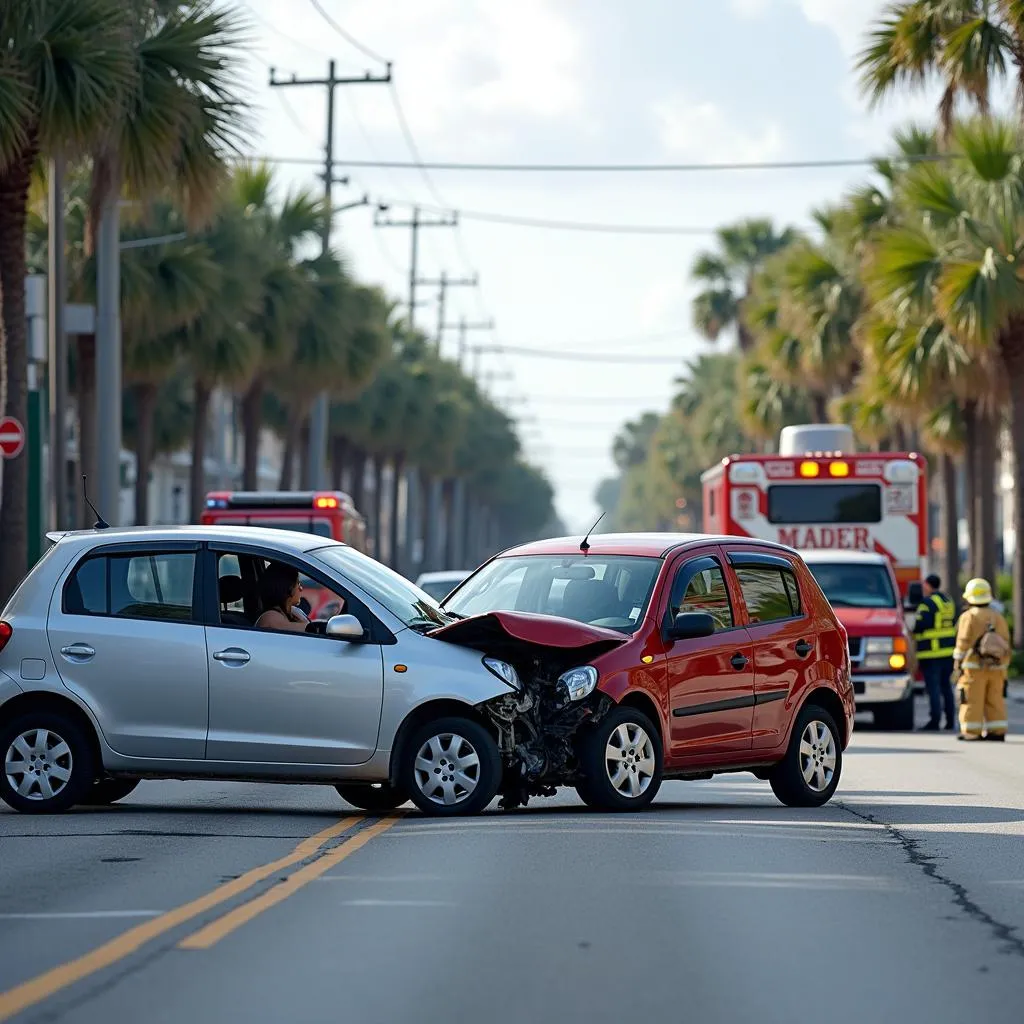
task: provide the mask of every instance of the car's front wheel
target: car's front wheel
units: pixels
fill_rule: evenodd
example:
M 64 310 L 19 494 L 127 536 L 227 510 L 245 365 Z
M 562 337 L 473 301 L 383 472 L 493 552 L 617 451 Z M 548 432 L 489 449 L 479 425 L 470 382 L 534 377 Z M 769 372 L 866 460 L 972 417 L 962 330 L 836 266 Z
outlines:
M 842 767 L 842 747 L 840 734 L 833 717 L 828 711 L 818 705 L 808 705 L 801 712 L 796 722 L 786 755 L 770 774 L 769 780 L 774 793 L 783 804 L 793 807 L 821 807 L 830 800 L 839 783 Z
M 15 810 L 25 813 L 49 813 L 62 812 L 83 801 L 94 781 L 95 775 L 92 751 L 81 727 L 71 718 L 57 711 L 42 709 L 35 711 L 27 711 L 0 727 L 0 751 L 4 758 L 0 778 L 0 798 Z
M 91 806 L 108 806 L 126 797 L 136 789 L 140 780 L 136 779 L 113 778 L 96 781 L 79 802 L 84 805 Z
M 419 809 L 428 815 L 443 816 L 472 815 L 481 812 L 497 794 L 501 780 L 501 759 L 495 739 L 482 725 L 468 718 L 452 716 L 426 723 L 415 731 L 405 748 L 398 782 Z
M 393 810 L 409 800 L 408 796 L 405 792 L 386 783 L 372 784 L 352 783 L 348 784 L 337 784 L 335 788 L 341 798 L 359 809 L 374 812 Z
M 654 799 L 662 783 L 663 761 L 662 743 L 657 728 L 643 712 L 629 707 L 617 707 L 583 737 L 580 746 L 580 759 L 584 776 L 576 790 L 587 805 L 600 810 L 621 811 L 637 810 L 647 806 Z

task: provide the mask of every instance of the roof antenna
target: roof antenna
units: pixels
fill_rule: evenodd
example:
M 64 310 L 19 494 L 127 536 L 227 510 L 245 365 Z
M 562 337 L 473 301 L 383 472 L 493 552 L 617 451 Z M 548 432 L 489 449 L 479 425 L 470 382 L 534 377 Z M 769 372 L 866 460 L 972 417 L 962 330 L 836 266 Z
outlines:
M 589 552 L 591 546 L 589 542 L 589 537 L 603 519 L 606 513 L 602 512 L 598 519 L 589 530 L 581 543 L 579 547 L 580 551 L 585 555 Z
M 108 529 L 109 525 L 101 516 L 89 498 L 87 488 L 87 478 L 84 473 L 82 477 L 83 485 L 83 494 L 85 502 L 96 517 L 96 521 L 92 529 Z

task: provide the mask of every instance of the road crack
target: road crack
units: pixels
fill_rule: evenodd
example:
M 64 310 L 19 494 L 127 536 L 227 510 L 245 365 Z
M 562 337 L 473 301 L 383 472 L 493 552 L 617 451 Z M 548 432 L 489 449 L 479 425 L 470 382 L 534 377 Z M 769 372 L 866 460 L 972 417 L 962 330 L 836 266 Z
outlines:
M 974 901 L 966 887 L 940 871 L 937 859 L 924 852 L 922 840 L 911 838 L 894 825 L 864 811 L 857 810 L 847 804 L 839 802 L 839 806 L 855 817 L 881 827 L 900 844 L 910 864 L 920 869 L 926 877 L 947 889 L 951 895 L 954 903 L 961 913 L 987 928 L 992 935 L 1002 946 L 1002 951 L 1024 959 L 1024 938 L 1017 934 L 1018 928 L 998 920 Z

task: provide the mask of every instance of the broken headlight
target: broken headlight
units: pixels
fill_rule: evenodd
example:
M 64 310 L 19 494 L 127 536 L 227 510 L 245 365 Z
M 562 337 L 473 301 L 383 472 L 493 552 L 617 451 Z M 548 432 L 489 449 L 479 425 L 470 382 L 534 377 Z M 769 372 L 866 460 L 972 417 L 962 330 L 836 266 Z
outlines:
M 559 677 L 558 683 L 564 690 L 570 701 L 578 701 L 591 694 L 597 685 L 598 677 L 598 671 L 592 666 L 581 666 L 569 670 Z
M 514 667 L 506 662 L 492 658 L 484 658 L 483 663 L 487 668 L 491 672 L 516 690 L 521 690 L 521 683 L 517 673 Z

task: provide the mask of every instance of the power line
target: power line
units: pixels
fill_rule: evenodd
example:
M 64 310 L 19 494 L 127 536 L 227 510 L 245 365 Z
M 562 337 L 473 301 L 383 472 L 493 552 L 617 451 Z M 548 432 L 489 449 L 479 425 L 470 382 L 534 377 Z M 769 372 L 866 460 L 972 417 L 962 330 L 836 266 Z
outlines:
M 874 166 L 880 162 L 899 164 L 942 162 L 964 158 L 960 153 L 941 153 L 892 157 L 878 156 L 826 159 L 799 159 L 780 161 L 698 163 L 622 163 L 618 164 L 500 163 L 413 160 L 338 161 L 352 167 L 385 168 L 423 171 L 427 170 L 468 171 L 512 173 L 686 173 L 740 171 L 762 171 L 843 168 Z M 278 158 L 266 157 L 269 162 L 276 162 Z M 279 162 L 287 162 L 296 158 L 284 158 Z
M 329 60 L 329 55 L 324 51 L 318 50 L 314 47 L 291 36 L 280 29 L 261 14 L 250 3 L 246 3 L 246 7 L 251 14 L 266 27 L 275 34 L 297 48 L 302 49 L 308 52 Z
M 518 346 L 496 345 L 482 347 L 482 351 L 541 358 L 578 362 L 660 365 L 680 365 L 686 360 L 684 355 L 668 357 L 650 356 L 639 356 L 628 353 L 619 356 L 611 355 L 596 355 L 588 353 L 562 351 Z
M 431 178 L 427 172 L 420 155 L 419 150 L 400 101 L 396 86 L 393 81 L 389 91 L 399 125 L 415 164 L 418 168 L 428 189 L 436 202 L 443 206 L 447 205 L 445 200 L 440 194 Z
M 301 134 L 311 141 L 319 143 L 308 129 L 303 123 L 281 89 L 274 90 L 281 105 L 289 119 Z
M 321 16 L 342 38 L 369 58 L 383 64 L 388 64 L 389 61 L 362 43 L 348 32 L 328 14 L 317 0 L 310 0 L 313 6 Z

